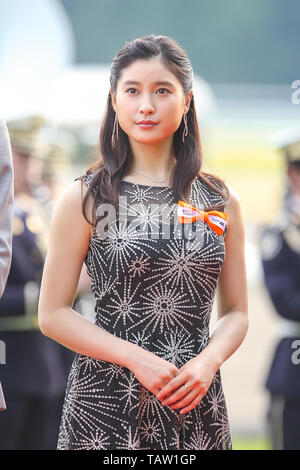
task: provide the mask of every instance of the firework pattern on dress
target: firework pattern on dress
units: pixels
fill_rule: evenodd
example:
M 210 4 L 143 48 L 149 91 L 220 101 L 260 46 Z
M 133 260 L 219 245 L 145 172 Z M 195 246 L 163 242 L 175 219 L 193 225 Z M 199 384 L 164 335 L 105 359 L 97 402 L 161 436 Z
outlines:
M 174 364 L 179 368 L 202 351 L 209 343 L 209 323 L 218 280 L 226 256 L 224 237 L 218 235 L 201 219 L 190 224 L 162 224 L 158 214 L 158 206 L 170 214 L 170 208 L 176 204 L 171 188 L 148 186 L 122 181 L 120 194 L 120 219 L 108 227 L 106 239 L 95 228 L 86 256 L 85 261 L 95 299 L 96 324 L 110 333 L 150 351 Z M 116 364 L 76 354 L 69 374 L 61 420 L 57 448 L 62 450 L 119 449 L 143 450 L 154 449 L 173 450 L 180 449 L 195 450 L 232 449 L 232 441 L 225 399 L 219 369 L 206 394 L 196 407 L 183 415 L 179 414 L 180 409 L 171 410 L 168 405 L 163 407 L 157 397 L 140 383 L 131 370 Z M 192 203 L 200 209 L 209 205 L 219 203 L 222 197 L 198 178 L 192 183 L 190 195 Z M 93 175 L 83 175 L 78 178 L 89 187 Z M 178 236 L 178 229 L 182 230 L 185 225 L 184 235 Z M 192 241 L 192 230 L 199 235 Z M 121 217 L 127 211 L 127 221 Z M 167 228 L 167 236 L 162 235 Z

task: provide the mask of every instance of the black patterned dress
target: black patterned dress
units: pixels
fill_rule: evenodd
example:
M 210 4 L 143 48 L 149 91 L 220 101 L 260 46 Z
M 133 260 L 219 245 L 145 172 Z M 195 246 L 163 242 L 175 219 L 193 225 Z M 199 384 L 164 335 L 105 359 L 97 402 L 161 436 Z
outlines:
M 121 184 L 119 218 L 110 224 L 105 237 L 99 227 L 94 230 L 85 259 L 88 273 L 92 280 L 92 289 L 95 299 L 96 324 L 110 333 L 152 352 L 180 368 L 204 349 L 210 340 L 209 323 L 218 280 L 225 257 L 225 233 L 220 237 L 203 219 L 187 224 L 177 223 L 172 209 L 177 207 L 172 188 L 141 185 L 122 180 Z M 91 450 L 126 449 L 134 450 L 151 449 L 175 450 L 182 449 L 191 450 L 232 449 L 231 433 L 219 369 L 205 396 L 195 408 L 181 415 L 178 409 L 171 410 L 168 405 L 163 406 L 156 396 L 140 383 L 131 370 L 120 365 L 76 354 L 69 375 L 62 414 L 57 449 Z M 190 195 L 193 205 L 202 208 L 220 201 L 221 196 L 198 178 L 192 183 Z M 92 175 L 78 177 L 87 185 L 91 183 Z

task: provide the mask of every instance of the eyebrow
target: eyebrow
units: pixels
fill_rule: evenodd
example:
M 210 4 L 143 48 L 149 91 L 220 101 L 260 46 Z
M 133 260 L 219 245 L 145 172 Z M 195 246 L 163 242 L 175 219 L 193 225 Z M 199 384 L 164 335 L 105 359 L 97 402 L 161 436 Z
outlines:
M 162 85 L 169 86 L 174 88 L 174 86 L 171 82 L 164 80 L 166 81 L 160 81 L 154 82 L 154 85 Z M 128 80 L 123 83 L 124 86 L 129 85 L 135 84 L 136 85 L 141 85 L 141 83 L 137 81 L 132 80 Z

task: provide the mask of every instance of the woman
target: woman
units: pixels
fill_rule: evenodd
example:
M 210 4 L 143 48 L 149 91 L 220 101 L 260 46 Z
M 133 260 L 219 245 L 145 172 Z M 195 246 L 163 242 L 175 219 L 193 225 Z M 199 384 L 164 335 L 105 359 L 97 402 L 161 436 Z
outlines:
M 221 180 L 201 171 L 202 155 L 192 88 L 192 68 L 188 57 L 175 41 L 167 37 L 150 35 L 127 43 L 112 61 L 109 96 L 100 134 L 100 158 L 87 172 L 66 188 L 56 205 L 51 228 L 51 240 L 43 275 L 39 309 L 39 322 L 43 333 L 78 353 L 70 370 L 58 441 L 58 449 L 232 449 L 231 436 L 219 367 L 241 344 L 248 328 L 246 278 L 244 254 L 244 230 L 239 199 Z M 92 324 L 72 310 L 73 300 L 83 260 L 86 263 L 96 301 L 96 323 Z M 209 334 L 209 321 L 217 284 L 219 297 L 218 322 L 210 339 Z

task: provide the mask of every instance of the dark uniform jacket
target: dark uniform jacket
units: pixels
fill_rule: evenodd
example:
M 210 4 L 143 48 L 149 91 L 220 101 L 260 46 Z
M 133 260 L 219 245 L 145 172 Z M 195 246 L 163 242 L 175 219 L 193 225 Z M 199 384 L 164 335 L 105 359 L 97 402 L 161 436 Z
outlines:
M 49 235 L 49 226 L 43 218 L 41 207 L 36 199 L 26 196 L 15 199 L 11 266 L 3 296 L 0 300 L 0 338 L 6 345 L 6 360 L 0 370 L 3 389 L 7 395 L 11 392 L 49 398 L 64 394 L 67 376 L 74 353 L 51 339 L 43 335 L 39 329 L 37 312 L 39 291 L 47 244 L 47 235 Z
M 281 337 L 277 345 L 265 385 L 270 392 L 282 394 L 288 397 L 300 397 L 300 335 L 299 331 L 300 325 L 300 217 L 285 209 L 279 219 L 273 226 L 264 228 L 261 235 L 261 245 L 262 262 L 266 286 L 275 309 L 281 317 L 289 321 L 282 326 Z

